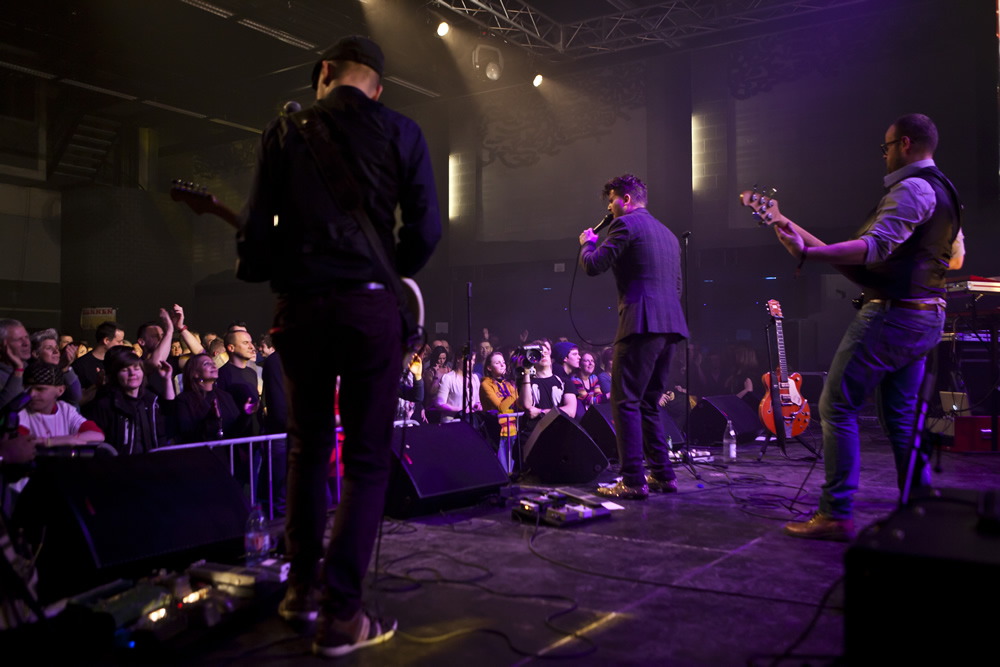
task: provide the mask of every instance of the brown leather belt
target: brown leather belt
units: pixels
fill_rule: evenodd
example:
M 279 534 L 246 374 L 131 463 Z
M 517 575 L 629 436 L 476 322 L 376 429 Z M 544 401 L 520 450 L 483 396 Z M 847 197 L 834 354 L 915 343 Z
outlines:
M 901 308 L 920 311 L 937 311 L 943 308 L 939 304 L 915 302 L 910 301 L 879 299 L 871 299 L 865 302 L 882 305 L 884 309 Z

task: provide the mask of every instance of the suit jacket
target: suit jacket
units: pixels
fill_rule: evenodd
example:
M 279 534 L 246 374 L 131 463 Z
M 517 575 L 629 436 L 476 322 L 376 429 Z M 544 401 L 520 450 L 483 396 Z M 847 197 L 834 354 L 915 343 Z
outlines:
M 615 343 L 635 333 L 658 333 L 675 334 L 678 340 L 688 337 L 688 330 L 680 301 L 682 286 L 679 243 L 675 235 L 643 207 L 616 219 L 611 223 L 606 238 L 599 246 L 593 243 L 584 243 L 579 262 L 589 276 L 597 275 L 611 268 L 615 277 L 618 294 L 619 327 L 616 335 Z

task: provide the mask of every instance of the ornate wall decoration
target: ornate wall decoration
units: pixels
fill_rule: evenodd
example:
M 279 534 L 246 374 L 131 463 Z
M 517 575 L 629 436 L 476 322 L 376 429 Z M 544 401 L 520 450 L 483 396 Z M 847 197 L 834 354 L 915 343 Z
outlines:
M 490 96 L 482 112 L 479 131 L 484 166 L 498 161 L 508 167 L 515 168 L 535 164 L 544 156 L 558 154 L 561 148 L 582 138 L 604 135 L 619 120 L 629 120 L 629 110 L 645 106 L 645 63 L 637 62 L 620 68 L 606 69 L 580 74 L 554 82 L 556 90 L 547 95 L 531 87 L 523 87 Z
M 764 37 L 733 47 L 730 52 L 729 83 L 732 96 L 737 99 L 746 99 L 770 90 L 776 85 L 795 81 L 813 73 L 826 77 L 831 76 L 848 67 L 852 68 L 875 55 L 873 51 L 878 50 L 884 42 L 883 27 L 878 21 L 860 23 L 850 22 Z

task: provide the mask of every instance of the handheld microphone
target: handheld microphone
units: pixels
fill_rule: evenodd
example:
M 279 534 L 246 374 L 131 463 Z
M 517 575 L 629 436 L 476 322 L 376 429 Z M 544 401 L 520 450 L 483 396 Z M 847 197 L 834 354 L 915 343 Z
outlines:
M 282 115 L 287 116 L 292 114 L 301 110 L 301 104 L 298 102 L 293 100 L 285 103 L 282 110 Z
M 610 212 L 593 228 L 594 233 L 599 233 L 601 229 L 611 222 L 614 218 L 614 214 Z

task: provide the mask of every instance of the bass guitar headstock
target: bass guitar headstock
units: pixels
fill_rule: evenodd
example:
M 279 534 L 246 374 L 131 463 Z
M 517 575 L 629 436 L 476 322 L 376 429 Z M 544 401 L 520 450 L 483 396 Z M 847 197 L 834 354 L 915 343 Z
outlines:
M 753 189 L 743 191 L 739 195 L 741 205 L 750 207 L 753 211 L 753 218 L 762 227 L 769 226 L 775 222 L 779 222 L 784 219 L 778 208 L 778 202 L 774 197 L 777 193 L 776 189 L 767 187 L 759 192 L 756 184 Z
M 783 319 L 783 316 L 781 306 L 778 300 L 772 299 L 767 302 L 766 306 L 768 312 L 771 317 L 777 320 Z
M 210 213 L 217 214 L 222 206 L 218 201 L 204 186 L 200 186 L 194 183 L 175 179 L 172 183 L 170 194 L 171 198 L 175 201 L 183 202 L 197 214 Z

